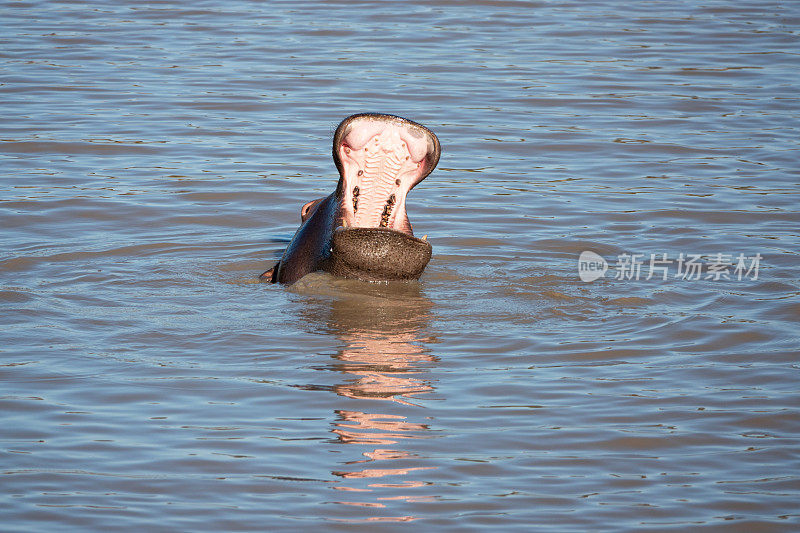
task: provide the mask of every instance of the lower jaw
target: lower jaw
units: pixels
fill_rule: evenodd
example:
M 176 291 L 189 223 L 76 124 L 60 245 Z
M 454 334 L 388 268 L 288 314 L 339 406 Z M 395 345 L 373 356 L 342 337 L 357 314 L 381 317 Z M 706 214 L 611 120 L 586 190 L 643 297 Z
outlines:
M 324 262 L 323 269 L 337 276 L 372 281 L 413 280 L 419 278 L 430 260 L 432 253 L 432 246 L 424 239 L 419 239 L 405 232 L 387 228 L 346 228 L 340 227 L 335 230 L 332 238 L 330 255 Z

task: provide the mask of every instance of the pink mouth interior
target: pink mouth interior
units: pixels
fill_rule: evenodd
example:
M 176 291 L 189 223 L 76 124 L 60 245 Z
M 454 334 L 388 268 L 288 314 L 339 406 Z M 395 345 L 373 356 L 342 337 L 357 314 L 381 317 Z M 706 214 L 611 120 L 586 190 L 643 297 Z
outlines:
M 350 227 L 385 227 L 414 235 L 407 216 L 405 207 L 407 192 L 425 176 L 427 171 L 426 157 L 433 147 L 428 134 L 418 126 L 396 119 L 366 117 L 354 120 L 337 149 L 342 166 L 344 182 L 343 201 L 343 224 Z

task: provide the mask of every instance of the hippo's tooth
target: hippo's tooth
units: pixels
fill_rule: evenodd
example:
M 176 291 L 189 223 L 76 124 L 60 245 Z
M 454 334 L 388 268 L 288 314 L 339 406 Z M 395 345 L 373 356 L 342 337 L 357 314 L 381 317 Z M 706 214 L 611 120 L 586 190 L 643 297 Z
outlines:
M 427 234 L 425 235 L 421 238 L 421 240 L 426 241 L 427 239 Z

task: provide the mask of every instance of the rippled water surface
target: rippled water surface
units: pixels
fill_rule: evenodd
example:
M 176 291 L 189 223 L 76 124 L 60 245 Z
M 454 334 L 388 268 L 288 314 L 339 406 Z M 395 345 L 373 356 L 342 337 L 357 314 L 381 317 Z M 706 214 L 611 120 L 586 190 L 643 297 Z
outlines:
M 4 2 L 0 7 L 0 512 L 3 531 L 179 531 L 330 530 L 524 531 L 661 530 L 786 531 L 800 529 L 800 421 L 799 128 L 800 6 L 797 2 L 649 1 L 246 2 L 109 2 Z M 418 283 L 371 284 L 312 274 L 290 288 L 257 282 L 257 276 L 278 258 L 298 225 L 301 204 L 332 192 L 337 176 L 330 154 L 331 134 L 342 117 L 364 111 L 394 113 L 421 122 L 438 134 L 444 151 L 438 169 L 410 194 L 409 215 L 418 234 L 428 234 L 435 256 Z M 606 274 L 591 282 L 579 278 L 579 256 L 585 251 L 584 275 L 606 262 Z

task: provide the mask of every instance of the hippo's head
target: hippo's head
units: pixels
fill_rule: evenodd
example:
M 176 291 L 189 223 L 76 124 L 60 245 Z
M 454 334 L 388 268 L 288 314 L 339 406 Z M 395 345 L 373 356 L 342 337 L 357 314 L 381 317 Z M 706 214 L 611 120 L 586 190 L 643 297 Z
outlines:
M 381 114 L 357 114 L 344 119 L 336 130 L 333 140 L 333 158 L 340 175 L 336 195 L 339 206 L 339 214 L 331 242 L 330 255 L 323 268 L 335 275 L 368 280 L 418 279 L 431 257 L 432 247 L 426 240 L 414 237 L 411 224 L 406 213 L 406 199 L 410 190 L 433 171 L 440 157 L 440 145 L 436 135 L 422 125 L 397 116 Z

